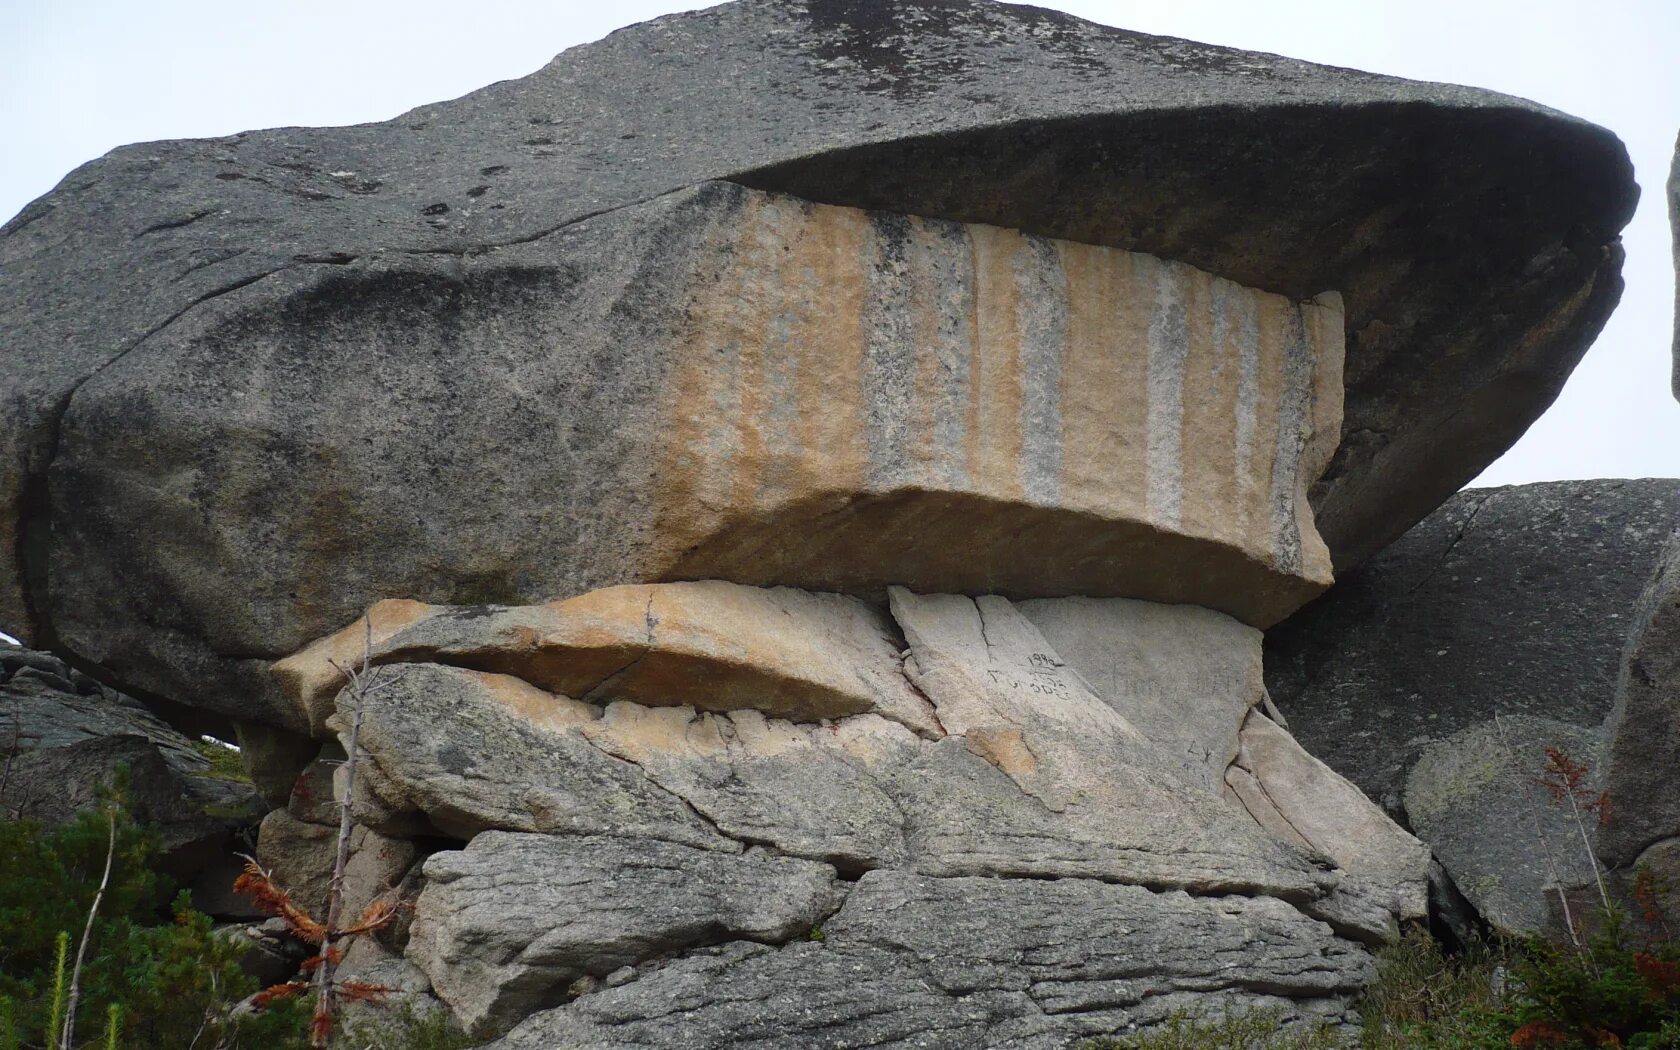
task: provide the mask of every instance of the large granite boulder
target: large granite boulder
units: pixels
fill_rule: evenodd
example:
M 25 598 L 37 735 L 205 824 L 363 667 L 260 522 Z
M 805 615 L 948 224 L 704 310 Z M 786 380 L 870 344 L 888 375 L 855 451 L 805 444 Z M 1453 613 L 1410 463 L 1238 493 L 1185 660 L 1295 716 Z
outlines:
M 1667 906 L 1670 921 L 1680 921 L 1680 787 L 1674 775 L 1680 764 L 1680 530 L 1678 526 L 1638 603 L 1618 681 L 1615 705 L 1606 725 L 1604 786 L 1612 818 L 1598 836 L 1599 859 L 1616 869 L 1622 881 L 1644 876 L 1668 888 Z M 1667 187 L 1674 229 L 1676 271 L 1680 274 L 1680 146 L 1679 142 Z M 1675 394 L 1680 398 L 1680 317 L 1677 313 L 1675 344 Z M 1680 305 L 1680 286 L 1677 282 L 1676 302 Z
M 935 0 L 880 5 L 749 0 L 634 27 L 562 55 L 538 73 L 372 126 L 275 131 L 124 148 L 74 173 L 0 232 L 0 328 L 9 377 L 0 410 L 0 625 L 109 670 L 121 682 L 249 721 L 281 723 L 293 713 L 267 684 L 266 665 L 346 622 L 375 595 L 454 603 L 543 601 L 613 584 L 699 576 L 867 593 L 894 582 L 933 592 L 1092 593 L 1205 604 L 1266 627 L 1406 527 L 1502 451 L 1549 402 L 1619 295 L 1619 231 L 1635 198 L 1625 151 L 1603 130 L 1516 99 L 1132 34 L 1017 5 Z
M 1680 515 L 1680 480 L 1571 481 L 1464 491 L 1309 607 L 1267 634 L 1265 660 L 1268 689 L 1304 746 L 1393 812 L 1402 812 L 1405 777 L 1426 747 L 1499 716 L 1532 716 L 1596 729 L 1615 704 L 1622 654 L 1643 590 Z
M 1604 784 L 1613 817 L 1598 834 L 1599 857 L 1614 867 L 1632 867 L 1643 852 L 1663 840 L 1680 839 L 1680 790 L 1675 777 L 1680 768 L 1680 534 L 1674 534 L 1632 616 L 1632 628 L 1617 684 L 1615 705 L 1607 722 Z

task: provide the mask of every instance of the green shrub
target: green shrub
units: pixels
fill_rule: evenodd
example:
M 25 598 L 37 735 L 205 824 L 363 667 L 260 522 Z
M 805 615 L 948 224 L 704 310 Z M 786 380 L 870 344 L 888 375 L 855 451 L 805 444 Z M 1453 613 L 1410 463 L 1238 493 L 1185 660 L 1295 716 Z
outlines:
M 252 783 L 240 751 L 236 748 L 220 742 L 206 739 L 200 739 L 192 744 L 194 750 L 210 761 L 210 767 L 201 775 L 216 779 L 247 784 Z
M 1502 943 L 1475 942 L 1460 953 L 1448 954 L 1426 930 L 1413 928 L 1377 954 L 1377 975 L 1358 1005 L 1365 1026 L 1362 1044 L 1367 1050 L 1411 1048 L 1418 1050 L 1478 1050 L 1508 1047 L 1518 1023 L 1500 992 L 1513 958 L 1513 949 Z
M 1631 920 L 1612 908 L 1580 949 L 1535 942 L 1512 969 L 1518 989 L 1513 1011 L 1521 1023 L 1510 1044 L 1519 1047 L 1625 1047 L 1631 1050 L 1677 1050 L 1680 1046 L 1680 946 L 1661 929 L 1636 930 Z
M 184 892 L 170 903 L 168 882 L 155 871 L 156 836 L 117 811 L 113 871 L 93 929 L 82 977 L 78 1016 L 87 1047 L 104 1043 L 113 1005 L 120 1009 L 118 1043 L 125 1050 L 241 1050 L 289 1050 L 302 1045 L 303 1022 L 291 1008 L 243 1018 L 230 1017 L 231 1006 L 257 990 L 254 980 L 240 970 L 240 946 L 213 934 L 210 918 L 192 910 Z M 69 931 L 81 931 L 104 868 L 108 829 L 104 813 L 86 813 L 68 825 L 50 829 L 32 821 L 0 822 L 0 999 L 6 1000 L 10 1034 L 0 1025 L 0 1038 L 11 1038 L 24 1047 L 44 1045 L 64 998 L 54 990 L 60 950 L 71 952 Z

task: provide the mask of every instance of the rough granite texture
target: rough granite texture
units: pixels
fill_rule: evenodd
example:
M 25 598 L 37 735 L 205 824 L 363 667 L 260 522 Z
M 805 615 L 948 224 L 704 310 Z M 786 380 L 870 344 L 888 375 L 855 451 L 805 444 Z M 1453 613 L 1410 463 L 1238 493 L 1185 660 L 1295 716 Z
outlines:
M 1598 728 L 1513 714 L 1474 726 L 1426 748 L 1407 778 L 1404 800 L 1412 828 L 1429 846 L 1458 889 L 1495 930 L 1518 937 L 1541 934 L 1547 925 L 1549 887 L 1587 885 L 1593 878 L 1591 855 L 1569 813 L 1551 798 L 1541 781 L 1548 761 L 1544 748 L 1556 747 L 1588 767 L 1595 765 L 1599 746 Z M 1597 822 L 1588 815 L 1589 832 Z
M 345 622 L 372 593 L 454 602 L 544 600 L 606 581 L 566 584 L 553 553 L 579 545 L 609 559 L 588 529 L 617 519 L 634 490 L 599 485 L 624 462 L 651 462 L 608 438 L 617 408 L 649 378 L 622 348 L 641 345 L 661 306 L 630 291 L 685 254 L 681 234 L 621 219 L 677 190 L 720 178 L 806 198 L 1146 252 L 1299 301 L 1336 290 L 1345 301 L 1347 349 L 1341 447 L 1311 494 L 1319 528 L 1337 565 L 1352 565 L 1403 530 L 1508 446 L 1550 401 L 1620 294 L 1618 232 L 1636 195 L 1625 150 L 1608 132 L 1521 100 L 1129 33 L 1026 7 L 958 0 L 876 5 L 843 0 L 747 0 L 630 28 L 562 55 L 540 72 L 371 126 L 253 132 L 222 139 L 128 146 L 80 169 L 0 231 L 0 328 L 9 374 L 0 416 L 0 625 L 108 670 L 126 685 L 241 716 L 273 720 L 261 674 L 266 662 Z M 566 360 L 554 367 L 555 305 L 572 310 Z M 232 521 L 302 521 L 296 536 L 228 526 Z M 554 405 L 571 404 L 604 426 L 573 429 Z M 468 371 L 493 331 L 499 356 Z M 578 536 L 548 536 L 553 521 L 576 521 Z M 505 544 L 530 537 L 540 562 Z M 485 432 L 506 457 L 485 461 Z M 247 440 L 227 441 L 230 412 Z
M 1615 705 L 1607 721 L 1603 782 L 1614 818 L 1597 833 L 1598 856 L 1612 867 L 1626 867 L 1657 841 L 1680 837 L 1680 638 L 1680 535 L 1679 531 L 1669 543 L 1635 610 L 1626 652 L 1617 684 Z
M 535 1011 L 563 1004 L 574 981 L 587 976 L 603 979 L 621 967 L 695 947 L 742 940 L 781 944 L 807 933 L 839 908 L 845 894 L 828 865 L 761 852 L 733 855 L 638 839 L 592 836 L 542 836 L 492 832 L 477 836 L 465 850 L 434 854 L 425 864 L 426 887 L 419 898 L 407 954 L 429 975 L 433 988 L 474 1035 L 499 1034 Z
M 1080 1037 L 1114 1033 L 1162 1021 L 1173 1012 L 1279 1008 L 1286 1018 L 1307 1016 L 1337 1021 L 1373 971 L 1370 955 L 1279 901 L 1267 898 L 1203 897 L 1081 880 L 945 879 L 884 871 L 865 874 L 836 916 L 823 924 L 823 940 L 774 947 L 737 942 L 638 969 L 619 983 L 534 1017 L 491 1046 L 493 1050 L 610 1046 L 627 1050 L 844 1047 L 1059 1050 Z
M 331 694 L 355 637 L 374 639 L 373 684 L 364 697 L 356 817 L 379 835 L 456 837 L 467 844 L 429 857 L 406 954 L 473 1032 L 519 1046 L 901 1045 L 1004 1046 L 1055 1046 L 1086 1035 L 1156 1024 L 1174 1012 L 1277 1006 L 1289 1016 L 1345 1022 L 1348 999 L 1369 976 L 1369 947 L 1422 913 L 1428 856 L 1421 846 L 1264 714 L 1259 632 L 1217 612 L 1121 599 L 1043 599 L 1017 605 L 1000 596 L 920 595 L 895 586 L 885 612 L 836 595 L 679 583 L 609 589 L 546 607 L 479 609 L 382 602 L 368 622 L 317 642 L 280 665 L 292 699 Z M 263 830 L 295 853 L 337 753 L 330 742 Z M 667 661 L 694 660 L 709 607 L 731 624 L 728 673 L 656 674 Z M 849 677 L 862 710 L 787 707 L 786 683 Z M 672 613 L 627 647 L 619 607 Z M 904 688 L 928 708 L 924 733 L 887 716 Z M 800 618 L 805 660 L 778 648 L 787 617 Z M 326 728 L 344 732 L 357 690 L 341 688 Z M 598 682 L 661 681 L 633 702 Z M 1079 655 L 1065 661 L 1039 624 Z M 1237 772 L 1255 792 L 1226 790 Z M 552 689 L 582 682 L 582 700 Z
M 1680 480 L 1569 481 L 1465 491 L 1314 603 L 1266 635 L 1265 670 L 1268 688 L 1302 745 L 1395 814 L 1407 772 L 1425 746 L 1500 715 L 1528 715 L 1596 728 L 1612 709 L 1624 645 L 1641 595 L 1680 514 Z

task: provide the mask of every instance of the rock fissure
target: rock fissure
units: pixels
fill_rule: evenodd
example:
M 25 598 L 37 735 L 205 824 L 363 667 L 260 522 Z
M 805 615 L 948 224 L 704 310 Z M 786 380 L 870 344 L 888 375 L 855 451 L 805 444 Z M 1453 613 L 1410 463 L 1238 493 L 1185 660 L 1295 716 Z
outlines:
M 1415 593 L 1425 588 L 1446 565 L 1453 554 L 1470 530 L 1476 518 L 1494 495 L 1491 491 L 1469 496 L 1466 501 L 1473 500 L 1474 504 L 1458 526 L 1453 536 L 1449 539 L 1432 568 L 1412 587 L 1411 592 Z

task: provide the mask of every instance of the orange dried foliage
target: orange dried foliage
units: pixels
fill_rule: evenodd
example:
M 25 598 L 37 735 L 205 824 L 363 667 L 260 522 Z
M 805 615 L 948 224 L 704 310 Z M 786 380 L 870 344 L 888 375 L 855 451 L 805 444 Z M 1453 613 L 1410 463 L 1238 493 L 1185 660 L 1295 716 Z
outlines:
M 1582 1034 L 1570 1031 L 1548 1022 L 1541 1021 L 1525 1024 L 1512 1035 L 1511 1046 L 1521 1048 L 1565 1048 L 1578 1045 L 1583 1038 Z M 1591 1041 L 1592 1045 L 1600 1047 L 1623 1047 L 1621 1039 L 1613 1032 L 1596 1028 L 1585 1031 L 1584 1038 Z
M 337 984 L 337 993 L 341 999 L 377 1004 L 381 1003 L 386 996 L 394 993 L 397 989 L 355 980 L 346 980 Z
M 1680 962 L 1666 961 L 1644 952 L 1634 955 L 1634 966 L 1636 971 L 1644 981 L 1652 998 L 1660 1000 L 1680 995 Z
M 260 866 L 254 858 L 246 857 L 244 871 L 236 880 L 233 887 L 234 891 L 249 897 L 254 907 L 263 913 L 283 919 L 291 933 L 307 943 L 321 944 L 327 932 L 323 924 L 316 921 L 293 901 L 288 892 L 273 881 L 271 874 Z
M 1554 746 L 1548 746 L 1543 749 L 1546 755 L 1540 782 L 1556 804 L 1572 803 L 1584 812 L 1594 816 L 1601 827 L 1611 821 L 1610 801 L 1606 793 L 1593 791 L 1590 782 L 1590 768 L 1574 759 L 1562 749 Z
M 250 1005 L 255 1009 L 260 1010 L 280 1000 L 298 997 L 306 993 L 310 988 L 310 983 L 306 981 L 292 981 L 272 986 L 257 993 L 250 999 Z

